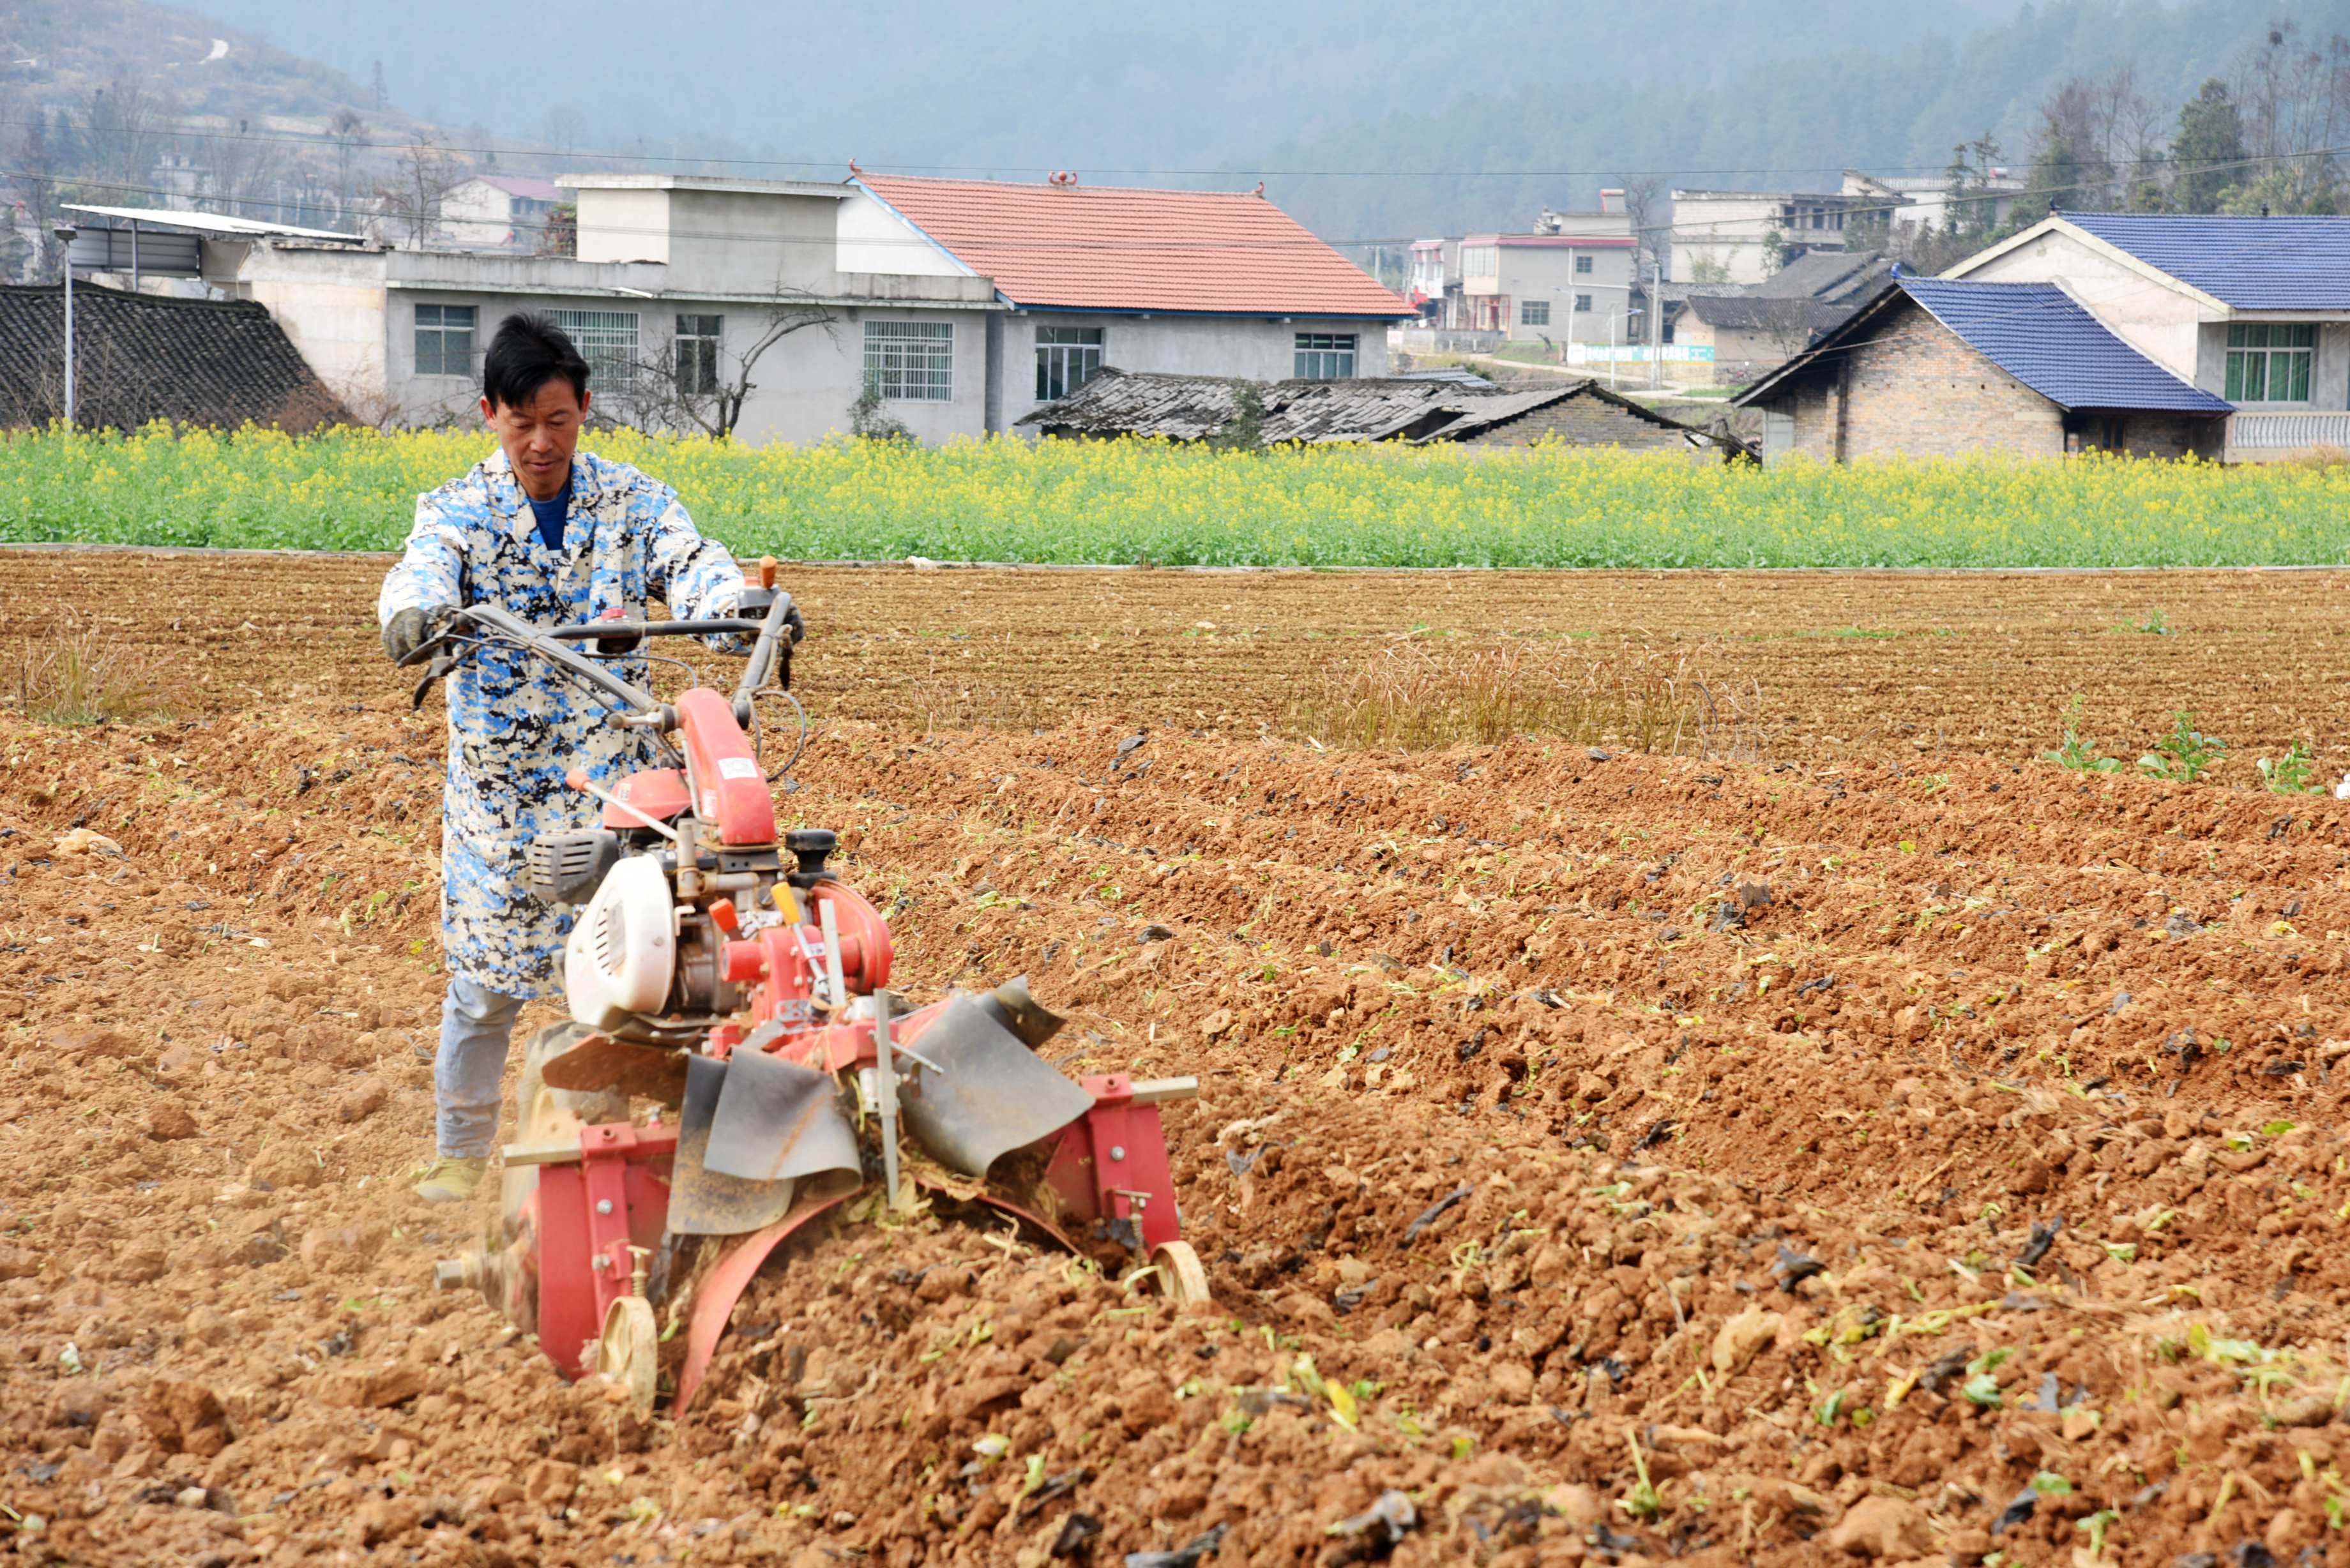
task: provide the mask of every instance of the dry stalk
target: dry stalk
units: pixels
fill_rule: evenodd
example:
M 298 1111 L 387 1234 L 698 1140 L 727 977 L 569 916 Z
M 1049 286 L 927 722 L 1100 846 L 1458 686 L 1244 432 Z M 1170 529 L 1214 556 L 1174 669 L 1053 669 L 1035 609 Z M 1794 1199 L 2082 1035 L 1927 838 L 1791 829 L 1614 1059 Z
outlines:
M 13 701 L 24 714 L 40 722 L 77 725 L 169 714 L 159 687 L 129 648 L 109 639 L 94 623 L 75 618 L 61 630 L 37 640 L 28 638 L 20 645 Z

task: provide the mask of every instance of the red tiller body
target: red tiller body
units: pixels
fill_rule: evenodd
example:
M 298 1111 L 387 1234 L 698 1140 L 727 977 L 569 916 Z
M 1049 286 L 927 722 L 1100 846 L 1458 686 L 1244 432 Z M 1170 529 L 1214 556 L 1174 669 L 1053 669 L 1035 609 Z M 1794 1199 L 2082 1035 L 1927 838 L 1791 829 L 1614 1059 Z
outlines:
M 669 1191 L 665 1178 L 677 1142 L 674 1129 L 647 1129 L 618 1122 L 582 1128 L 580 1160 L 542 1166 L 535 1198 L 538 1280 L 536 1329 L 542 1347 L 569 1378 L 580 1376 L 583 1348 L 598 1336 L 612 1302 L 629 1292 L 634 1262 L 631 1247 L 656 1250 L 665 1231 Z
M 680 693 L 675 701 L 697 815 L 704 822 L 715 826 L 721 844 L 732 846 L 773 846 L 777 837 L 774 806 L 764 768 L 726 698 L 711 689 L 696 687 Z

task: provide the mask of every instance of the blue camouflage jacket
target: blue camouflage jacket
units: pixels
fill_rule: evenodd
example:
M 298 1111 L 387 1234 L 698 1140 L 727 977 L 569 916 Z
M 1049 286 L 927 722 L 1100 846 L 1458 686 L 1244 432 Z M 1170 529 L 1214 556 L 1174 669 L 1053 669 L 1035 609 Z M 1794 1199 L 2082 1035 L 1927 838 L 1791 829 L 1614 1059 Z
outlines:
M 445 683 L 449 737 L 442 836 L 442 929 L 451 971 L 504 995 L 537 999 L 560 993 L 560 960 L 572 913 L 538 903 L 525 886 L 526 847 L 536 834 L 593 826 L 596 802 L 563 784 L 567 770 L 578 766 L 608 789 L 618 775 L 652 762 L 648 740 L 604 722 L 604 707 L 539 660 L 516 649 L 479 649 Z M 583 452 L 576 454 L 563 548 L 548 550 L 503 450 L 419 501 L 414 526 L 379 597 L 380 623 L 405 607 L 453 607 L 487 601 L 540 627 L 594 620 L 612 611 L 642 618 L 649 599 L 660 599 L 681 618 L 721 618 L 733 613 L 743 578 L 727 548 L 701 535 L 673 491 L 631 467 Z M 634 653 L 608 661 L 616 675 L 642 685 L 646 660 Z

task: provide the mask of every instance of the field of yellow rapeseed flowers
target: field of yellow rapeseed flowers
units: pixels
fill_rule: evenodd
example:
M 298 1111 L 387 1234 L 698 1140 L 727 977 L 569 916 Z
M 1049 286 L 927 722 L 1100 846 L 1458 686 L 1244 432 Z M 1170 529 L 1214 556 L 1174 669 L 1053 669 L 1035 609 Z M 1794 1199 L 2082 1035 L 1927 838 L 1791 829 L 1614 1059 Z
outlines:
M 1617 451 L 1327 448 L 1236 453 L 1143 441 L 1089 443 L 958 442 L 935 451 L 881 441 L 764 448 L 607 431 L 587 444 L 674 484 L 701 525 L 739 550 L 804 559 L 930 558 L 1008 562 L 1319 566 L 2090 566 L 2335 564 L 2350 559 L 2350 466 L 2227 469 L 2190 462 L 1939 460 L 1722 468 Z M 339 431 L 299 439 L 271 431 L 176 431 L 158 427 L 128 435 L 23 433 L 0 438 L 0 539 L 347 550 L 397 548 L 418 495 L 463 471 L 492 449 L 480 432 Z

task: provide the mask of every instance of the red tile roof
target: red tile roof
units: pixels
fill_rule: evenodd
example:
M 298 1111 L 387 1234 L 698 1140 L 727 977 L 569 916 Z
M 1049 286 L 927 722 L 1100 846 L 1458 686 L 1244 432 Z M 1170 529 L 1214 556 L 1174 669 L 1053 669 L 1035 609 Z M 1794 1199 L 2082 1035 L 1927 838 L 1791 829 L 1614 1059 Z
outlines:
M 1410 307 L 1260 194 L 1024 183 L 859 174 L 859 182 L 1018 306 L 1079 309 L 1295 316 L 1406 317 Z

